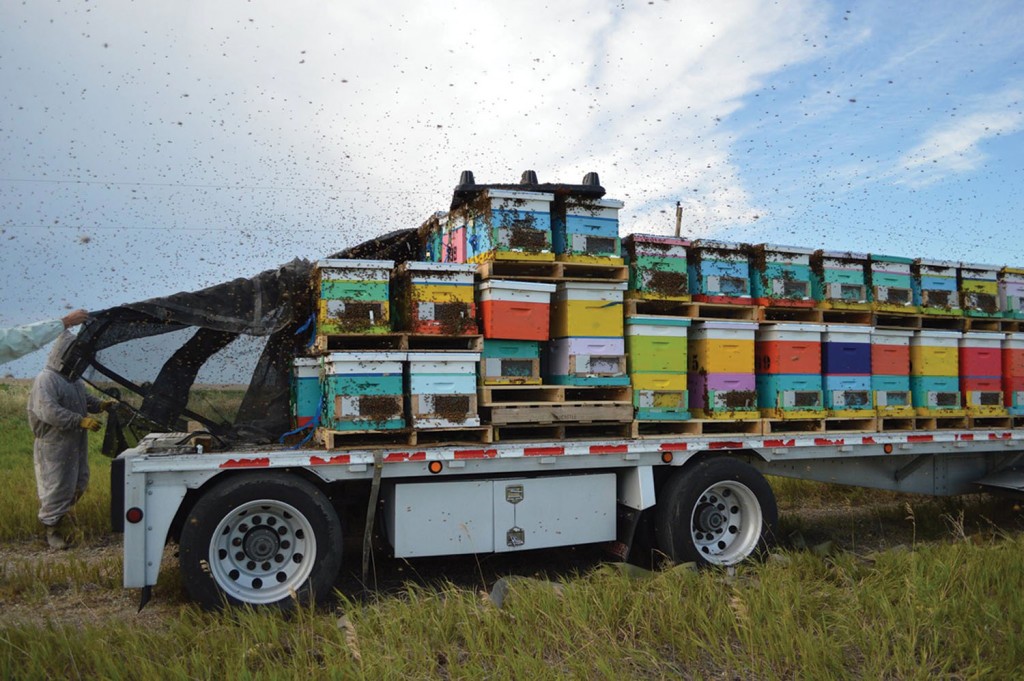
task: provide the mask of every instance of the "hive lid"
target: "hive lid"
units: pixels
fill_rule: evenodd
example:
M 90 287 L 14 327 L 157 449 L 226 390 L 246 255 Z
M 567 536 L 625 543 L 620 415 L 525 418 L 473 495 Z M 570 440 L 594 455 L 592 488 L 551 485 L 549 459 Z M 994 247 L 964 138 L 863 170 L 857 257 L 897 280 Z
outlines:
M 325 259 L 315 262 L 315 269 L 332 268 L 365 269 L 384 269 L 391 270 L 394 266 L 394 260 L 361 260 L 339 259 Z
M 399 271 L 418 272 L 447 273 L 475 274 L 477 270 L 477 265 L 472 263 L 448 263 L 409 261 L 399 266 Z
M 660 315 L 630 315 L 625 318 L 626 325 L 649 325 L 672 326 L 691 326 L 692 320 L 688 318 L 684 318 Z
M 566 281 L 556 283 L 559 291 L 569 290 L 592 291 L 625 291 L 628 286 L 628 282 L 591 282 Z
M 556 289 L 556 285 L 552 284 L 536 282 L 528 282 L 513 280 L 488 280 L 480 283 L 479 287 L 481 291 L 495 289 L 525 291 L 553 293 Z
M 408 361 L 425 362 L 436 362 L 440 361 L 449 362 L 476 362 L 480 360 L 480 353 L 466 352 L 436 351 L 432 352 L 408 352 Z
M 403 351 L 401 352 L 390 351 L 372 352 L 359 351 L 357 352 L 339 352 L 331 353 L 326 357 L 326 361 L 331 362 L 400 362 L 406 360 L 408 353 Z

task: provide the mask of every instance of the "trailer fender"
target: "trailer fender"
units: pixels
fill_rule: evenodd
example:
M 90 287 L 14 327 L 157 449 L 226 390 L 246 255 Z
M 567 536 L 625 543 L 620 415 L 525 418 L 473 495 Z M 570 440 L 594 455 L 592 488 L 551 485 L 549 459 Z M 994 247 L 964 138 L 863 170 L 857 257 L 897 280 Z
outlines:
M 172 521 L 186 494 L 187 488 L 184 480 L 168 476 L 128 475 L 125 484 L 124 563 L 124 587 L 129 588 L 140 588 L 155 585 L 160 571 L 162 558 Z

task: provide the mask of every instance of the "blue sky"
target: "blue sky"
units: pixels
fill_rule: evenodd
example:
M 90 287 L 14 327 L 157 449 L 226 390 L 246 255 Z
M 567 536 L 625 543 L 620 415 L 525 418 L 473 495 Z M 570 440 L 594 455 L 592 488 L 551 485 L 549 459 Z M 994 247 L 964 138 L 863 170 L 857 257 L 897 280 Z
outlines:
M 1024 266 L 1018 223 L 1024 208 L 1022 192 L 1024 8 L 1017 2 L 642 2 L 566 0 L 559 2 L 422 2 L 69 2 L 0 0 L 0 320 L 3 326 L 56 316 L 69 306 L 97 309 L 250 275 L 297 257 L 315 258 L 392 229 L 415 226 L 435 210 L 446 208 L 461 170 L 472 169 L 479 183 L 513 181 L 530 168 L 544 181 L 576 182 L 597 170 L 610 198 L 623 199 L 622 231 L 670 233 L 676 200 L 683 202 L 686 235 Z M 0 371 L 31 376 L 43 361 L 39 352 Z

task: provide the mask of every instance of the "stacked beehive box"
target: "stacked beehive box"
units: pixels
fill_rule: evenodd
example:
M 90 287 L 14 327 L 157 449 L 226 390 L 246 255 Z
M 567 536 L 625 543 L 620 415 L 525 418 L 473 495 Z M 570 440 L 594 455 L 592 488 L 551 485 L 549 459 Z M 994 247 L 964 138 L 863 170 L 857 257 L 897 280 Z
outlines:
M 687 331 L 691 321 L 684 318 L 646 315 L 635 315 L 626 317 L 626 343 L 629 377 L 633 390 L 633 403 L 637 420 L 650 421 L 676 421 L 689 419 L 687 383 Z
M 1002 388 L 1004 395 L 1004 403 L 1010 415 L 1019 416 L 1024 415 L 1024 333 L 1007 333 L 1002 342 L 1002 375 L 1003 379 Z
M 552 207 L 552 238 L 553 248 L 558 260 L 573 262 L 615 264 L 622 264 L 618 212 L 624 205 L 622 201 L 570 194 L 557 197 Z
M 711 240 L 698 240 L 691 243 L 689 250 L 688 275 L 690 290 L 693 300 L 706 303 L 751 304 L 749 260 L 746 246 Z
M 880 417 L 901 418 L 914 417 L 914 410 L 911 394 L 910 375 L 910 339 L 914 335 L 912 331 L 896 329 L 874 329 L 871 333 L 871 386 L 876 412 Z
M 486 385 L 517 384 L 541 384 L 540 365 L 540 345 L 550 337 L 550 298 L 556 288 L 554 284 L 501 280 L 488 280 L 479 283 L 480 306 L 484 340 L 481 382 Z
M 407 357 L 406 352 L 337 352 L 323 357 L 324 423 L 326 428 L 337 431 L 382 431 L 403 429 L 406 425 L 404 405 L 404 367 Z
M 811 261 L 814 274 L 812 290 L 814 299 L 827 309 L 870 310 L 870 293 L 868 289 L 868 256 L 864 254 L 834 251 L 816 251 Z
M 759 408 L 763 417 L 775 419 L 798 419 L 819 418 L 824 416 L 822 389 L 821 337 L 825 327 L 817 324 L 763 324 L 757 329 L 755 348 L 756 382 Z
M 981 332 L 966 332 L 959 338 L 959 367 L 960 389 L 964 405 L 969 416 L 983 417 L 1008 415 L 1003 403 L 1002 382 L 1002 342 L 1005 334 Z
M 554 384 L 572 385 L 617 386 L 629 385 L 626 363 L 623 314 L 623 294 L 627 283 L 598 283 L 564 281 L 558 282 L 552 303 L 551 338 L 548 349 L 547 378 Z
M 302 429 L 315 426 L 320 422 L 323 397 L 323 392 L 321 388 L 321 371 L 319 358 L 299 357 L 293 361 L 293 367 L 290 378 L 290 400 L 292 411 L 292 429 Z
M 911 267 L 914 261 L 909 258 L 884 255 L 870 254 L 871 299 L 875 310 L 891 312 L 915 312 Z
M 999 272 L 998 288 L 999 296 L 999 305 L 1004 317 L 1016 319 L 1024 319 L 1024 268 L 1003 267 Z
M 622 246 L 625 260 L 629 268 L 629 275 L 627 297 L 645 300 L 690 301 L 691 297 L 689 290 L 687 274 L 687 251 L 691 241 L 682 238 L 637 234 L 631 234 L 624 238 Z
M 553 261 L 550 205 L 555 195 L 549 193 L 488 188 L 478 192 L 475 198 L 452 212 L 458 220 L 464 222 L 466 233 L 466 247 L 465 258 L 470 262 L 483 262 L 494 260 Z
M 913 302 L 923 314 L 957 316 L 962 315 L 957 285 L 957 263 L 937 260 L 916 259 L 912 267 Z
M 868 417 L 875 413 L 872 398 L 872 365 L 871 328 L 853 325 L 828 324 L 822 338 L 822 362 L 825 403 L 829 416 L 844 418 Z
M 999 302 L 998 277 L 998 269 L 990 266 L 973 264 L 961 263 L 958 272 L 959 288 L 962 306 L 965 316 L 972 317 L 990 318 L 1002 316 Z
M 916 331 L 911 340 L 911 388 L 915 410 L 918 416 L 962 416 L 966 413 L 961 406 L 961 396 L 959 388 L 959 366 L 958 349 L 961 332 L 923 329 Z
M 450 336 L 475 335 L 477 331 L 474 286 L 475 266 L 470 264 L 413 262 L 405 262 L 396 269 L 394 280 L 394 296 L 396 301 L 398 328 L 412 333 Z
M 317 296 L 317 328 L 319 334 L 381 334 L 391 332 L 390 309 L 390 276 L 394 261 L 362 260 L 322 260 L 315 264 L 314 271 Z
M 759 418 L 755 370 L 755 341 L 756 323 L 728 321 L 698 321 L 691 327 L 688 343 L 688 388 L 692 413 L 698 418 L 748 420 Z
M 811 249 L 762 244 L 752 247 L 750 253 L 750 274 L 752 294 L 755 303 L 759 305 L 781 307 L 814 307 L 816 302 L 812 296 L 812 274 L 810 265 Z
M 420 429 L 453 428 L 481 425 L 477 410 L 477 366 L 480 360 L 480 353 L 470 352 L 409 352 L 407 358 L 405 382 L 409 399 L 410 426 Z

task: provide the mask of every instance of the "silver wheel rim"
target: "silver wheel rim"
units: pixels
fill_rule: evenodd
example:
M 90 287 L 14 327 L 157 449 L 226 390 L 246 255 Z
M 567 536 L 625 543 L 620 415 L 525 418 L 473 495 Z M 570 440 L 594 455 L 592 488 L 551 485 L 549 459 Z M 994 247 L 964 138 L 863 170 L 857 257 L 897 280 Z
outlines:
M 719 565 L 732 565 L 740 562 L 752 554 L 759 541 L 763 522 L 762 510 L 756 496 L 747 486 L 735 481 L 721 481 L 707 488 L 700 496 L 692 511 L 690 526 L 692 540 L 697 550 L 707 562 Z
M 220 588 L 230 597 L 244 603 L 263 604 L 276 602 L 296 591 L 306 582 L 312 572 L 317 548 L 312 526 L 303 514 L 289 504 L 274 500 L 255 500 L 237 507 L 222 519 L 215 529 L 210 543 L 209 562 L 212 575 Z

